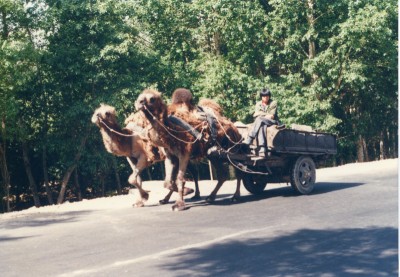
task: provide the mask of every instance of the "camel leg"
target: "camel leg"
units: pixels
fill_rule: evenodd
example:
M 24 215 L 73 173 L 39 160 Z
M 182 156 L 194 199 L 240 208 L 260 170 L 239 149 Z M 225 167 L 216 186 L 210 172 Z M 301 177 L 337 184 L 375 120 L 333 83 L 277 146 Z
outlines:
M 210 203 L 214 202 L 216 198 L 216 195 L 223 184 L 227 179 L 227 175 L 222 162 L 216 159 L 210 159 L 211 163 L 215 168 L 216 170 L 217 179 L 218 181 L 216 186 L 209 196 L 206 199 L 207 202 Z
M 159 204 L 164 205 L 162 204 L 166 204 L 168 203 L 171 196 L 174 191 L 173 190 L 169 190 L 168 194 L 164 197 L 164 199 L 159 200 Z
M 170 190 L 167 194 L 164 198 L 164 199 L 159 200 L 159 204 L 167 204 L 174 190 L 177 191 L 177 188 L 175 182 L 178 170 L 178 163 L 176 158 L 171 157 L 171 159 L 167 159 L 165 162 L 165 167 L 166 177 L 164 183 L 164 187 L 168 188 Z
M 173 158 L 169 161 L 168 161 L 165 167 L 166 176 L 164 184 L 165 187 L 170 188 L 168 193 L 164 198 L 164 199 L 159 200 L 160 205 L 161 204 L 166 204 L 168 203 L 173 192 L 178 192 L 178 188 L 176 182 L 179 169 L 179 162 L 177 159 Z M 189 188 L 184 188 L 183 190 L 183 194 L 184 196 L 190 194 L 194 192 L 193 189 Z
M 178 165 L 179 162 L 177 158 L 169 154 L 167 154 L 166 157 L 166 159 L 164 163 L 165 165 L 165 174 L 164 187 L 170 190 L 177 191 L 178 191 L 177 187 L 175 182 L 176 178 L 175 170 L 177 169 Z
M 189 155 L 184 155 L 179 158 L 179 169 L 176 180 L 176 184 L 178 187 L 178 198 L 172 208 L 173 211 L 182 211 L 186 209 L 185 204 L 183 196 L 184 196 L 185 182 L 185 178 L 184 178 L 186 170 L 189 160 Z
M 141 172 L 140 168 L 142 168 L 142 162 L 140 161 L 135 165 L 132 160 L 128 157 L 127 158 L 128 162 L 130 165 L 132 169 L 133 173 L 129 176 L 128 181 L 129 183 L 133 185 L 138 189 L 140 198 L 132 205 L 135 207 L 142 207 L 144 206 L 144 202 L 148 200 L 149 196 L 148 191 L 143 190 L 142 185 L 142 181 L 140 176 L 140 172 Z
M 199 186 L 198 181 L 198 171 L 194 164 L 193 164 L 189 162 L 187 168 L 189 172 L 190 172 L 193 177 L 195 185 L 195 195 L 190 199 L 194 200 L 198 200 L 201 199 L 200 196 Z
M 232 202 L 238 202 L 240 198 L 240 186 L 242 178 L 241 173 L 236 170 L 235 171 L 237 179 L 237 183 L 236 190 L 232 198 L 231 199 Z

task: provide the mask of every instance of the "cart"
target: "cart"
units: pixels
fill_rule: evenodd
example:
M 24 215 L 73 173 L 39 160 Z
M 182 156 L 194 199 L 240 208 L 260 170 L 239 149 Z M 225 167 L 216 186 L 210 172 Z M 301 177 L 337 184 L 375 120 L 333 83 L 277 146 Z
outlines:
M 321 165 L 328 159 L 337 153 L 337 147 L 336 136 L 332 134 L 319 132 L 315 132 L 305 126 L 298 125 L 296 129 L 279 129 L 275 126 L 266 127 L 267 149 L 267 153 L 263 156 L 259 156 L 257 152 L 258 146 L 257 140 L 251 145 L 251 154 L 240 154 L 226 155 L 232 165 L 244 172 L 243 182 L 246 190 L 253 194 L 257 194 L 262 193 L 268 183 L 290 183 L 293 189 L 300 194 L 310 194 L 314 188 L 316 177 L 316 168 Z M 250 126 L 237 124 L 237 126 L 243 137 L 246 137 Z

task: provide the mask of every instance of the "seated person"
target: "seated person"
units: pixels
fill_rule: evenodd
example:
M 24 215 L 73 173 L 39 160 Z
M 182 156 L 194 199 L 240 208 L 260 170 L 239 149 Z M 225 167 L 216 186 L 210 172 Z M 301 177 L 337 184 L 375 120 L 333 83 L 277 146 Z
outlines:
M 259 151 L 259 155 L 265 155 L 267 143 L 266 138 L 266 127 L 273 125 L 279 125 L 278 116 L 277 105 L 277 101 L 271 99 L 271 91 L 267 88 L 263 88 L 260 92 L 261 101 L 257 102 L 255 106 L 255 111 L 253 115 L 255 121 L 252 129 L 249 133 L 247 139 L 243 143 L 250 146 L 253 142 L 254 138 L 258 135 Z M 284 127 L 281 124 L 280 128 Z

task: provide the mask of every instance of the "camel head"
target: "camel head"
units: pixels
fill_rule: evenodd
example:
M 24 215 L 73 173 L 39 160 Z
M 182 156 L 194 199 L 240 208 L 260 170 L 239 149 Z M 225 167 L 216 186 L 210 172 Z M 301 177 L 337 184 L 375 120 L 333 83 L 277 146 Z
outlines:
M 95 111 L 92 117 L 91 121 L 99 127 L 100 127 L 100 122 L 102 121 L 106 123 L 106 124 L 113 125 L 117 122 L 116 116 L 116 112 L 114 107 L 105 104 L 101 104 L 101 106 L 95 110 Z
M 157 117 L 159 117 L 165 115 L 167 108 L 167 107 L 163 100 L 162 101 L 161 93 L 155 90 L 149 89 L 145 89 L 139 96 L 135 103 L 135 107 L 137 111 L 142 111 L 146 114 L 149 115 L 148 111 L 149 112 L 153 115 Z

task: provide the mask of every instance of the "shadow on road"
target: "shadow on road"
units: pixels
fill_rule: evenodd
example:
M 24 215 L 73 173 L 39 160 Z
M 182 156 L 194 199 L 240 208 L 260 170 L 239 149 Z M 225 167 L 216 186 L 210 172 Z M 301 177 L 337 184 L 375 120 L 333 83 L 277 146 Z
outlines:
M 398 276 L 398 230 L 394 228 L 378 228 L 372 227 L 364 229 L 314 230 L 304 229 L 291 234 L 287 234 L 268 240 L 256 239 L 230 240 L 222 243 L 218 243 L 206 248 L 197 248 L 185 250 L 174 256 L 180 263 L 164 263 L 161 267 L 165 270 L 171 271 L 172 276 L 188 276 L 192 273 L 197 276 Z
M 12 241 L 17 240 L 25 239 L 33 237 L 34 236 L 24 236 L 16 237 L 4 236 L 0 236 L 0 242 Z
M 328 193 L 334 191 L 342 190 L 344 189 L 348 189 L 360 186 L 366 184 L 364 183 L 353 182 L 351 183 L 346 183 L 340 182 L 342 183 L 332 182 L 318 182 L 317 184 L 316 182 L 313 192 L 310 194 L 316 195 L 314 194 L 319 194 Z
M 9 229 L 14 229 L 26 227 L 37 227 L 49 225 L 53 224 L 57 224 L 76 221 L 81 215 L 87 214 L 94 211 L 87 211 L 84 210 L 80 211 L 69 212 L 59 213 L 46 213 L 32 214 L 11 219 L 0 222 L 0 228 Z
M 268 184 L 265 190 L 261 193 L 256 195 L 245 195 L 240 197 L 239 201 L 233 203 L 231 200 L 232 195 L 226 194 L 218 194 L 216 201 L 211 204 L 205 202 L 206 197 L 202 197 L 202 201 L 187 199 L 184 200 L 189 204 L 188 209 L 198 206 L 215 205 L 227 205 L 245 203 L 256 201 L 264 200 L 269 198 L 278 197 L 297 197 L 302 195 L 294 191 L 289 184 L 288 186 L 270 189 L 268 189 Z M 315 183 L 315 187 L 310 195 L 315 195 L 327 193 L 340 190 L 353 188 L 359 186 L 364 185 L 364 183 L 345 183 L 325 182 Z

